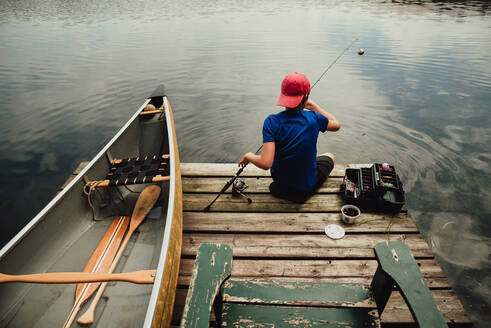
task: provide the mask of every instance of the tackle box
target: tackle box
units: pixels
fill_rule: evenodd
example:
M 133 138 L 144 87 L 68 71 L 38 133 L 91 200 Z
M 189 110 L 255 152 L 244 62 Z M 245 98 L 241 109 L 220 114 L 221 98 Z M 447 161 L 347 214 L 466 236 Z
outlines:
M 386 164 L 374 163 L 371 167 L 357 168 L 347 168 L 341 187 L 341 191 L 344 199 L 349 203 L 354 204 L 364 209 L 383 211 L 390 212 L 395 212 L 399 211 L 405 202 L 404 190 L 401 182 L 397 174 L 394 166 Z

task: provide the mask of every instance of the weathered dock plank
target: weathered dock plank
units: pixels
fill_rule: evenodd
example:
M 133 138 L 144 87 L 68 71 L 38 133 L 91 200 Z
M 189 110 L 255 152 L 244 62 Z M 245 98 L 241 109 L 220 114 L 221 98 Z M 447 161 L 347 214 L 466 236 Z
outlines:
M 183 192 L 188 193 L 218 193 L 226 182 L 223 177 L 188 177 L 183 180 Z M 241 179 L 249 186 L 246 190 L 247 193 L 269 193 L 269 186 L 273 180 L 269 177 L 241 177 Z M 340 193 L 340 185 L 342 182 L 342 178 L 336 177 L 330 177 L 317 192 L 320 193 Z M 231 188 L 227 191 L 231 193 Z
M 181 163 L 182 177 L 201 176 L 230 177 L 235 175 L 239 168 L 237 163 Z M 269 177 L 270 174 L 269 170 L 263 170 L 258 168 L 253 165 L 248 165 L 241 174 L 242 177 Z M 331 174 L 332 177 L 343 177 L 347 166 L 336 164 Z
M 279 257 L 308 258 L 374 258 L 373 248 L 376 244 L 387 240 L 387 234 L 353 235 L 346 235 L 343 239 L 335 240 L 328 238 L 323 234 L 220 234 L 198 233 L 183 233 L 183 239 L 182 254 L 195 256 L 200 243 L 217 243 L 232 245 L 234 257 L 275 258 Z M 391 234 L 390 239 L 394 241 L 404 241 L 410 248 L 415 258 L 429 258 L 433 257 L 431 250 L 421 235 Z
M 369 285 L 372 282 L 371 277 L 363 277 L 349 276 L 339 275 L 341 276 L 329 277 L 320 277 L 316 278 L 308 277 L 275 277 L 274 280 L 287 281 L 292 283 L 299 282 L 326 282 L 349 283 L 361 283 Z M 425 281 L 431 290 L 440 290 L 451 289 L 451 285 L 446 277 L 441 278 L 439 277 L 425 277 Z M 184 286 L 188 286 L 191 280 L 191 276 L 179 275 L 178 285 L 182 287 Z M 244 276 L 239 278 L 248 279 L 263 279 L 255 275 L 253 276 Z
M 285 260 L 269 259 L 234 259 L 232 269 L 232 275 L 235 277 L 256 277 L 266 279 L 276 279 L 281 277 L 296 278 L 306 278 L 314 280 L 321 278 L 362 277 L 373 276 L 377 266 L 376 260 L 295 260 L 289 259 Z M 421 270 L 424 277 L 435 278 L 445 278 L 445 275 L 439 266 L 435 259 L 421 259 L 416 261 L 421 266 Z M 195 259 L 193 258 L 183 258 L 179 274 L 189 276 L 192 274 L 192 269 Z
M 237 278 L 265 279 L 295 281 L 305 281 L 344 282 L 370 283 L 372 277 L 376 270 L 377 264 L 376 260 L 295 260 L 257 259 L 251 260 L 235 259 L 232 268 L 232 277 Z M 442 289 L 449 289 L 451 286 L 435 259 L 416 260 L 420 266 L 423 276 L 430 287 Z M 185 258 L 181 260 L 179 285 L 188 286 L 194 263 L 194 259 Z
M 314 212 L 339 211 L 341 207 L 344 203 L 340 196 L 336 195 L 328 195 L 332 197 L 326 197 L 323 195 L 314 195 L 305 204 L 298 204 L 277 198 L 269 194 L 256 194 L 252 196 L 253 201 L 250 205 L 244 198 L 239 197 L 235 197 L 230 194 L 224 194 L 211 206 L 211 211 L 250 212 Z M 184 211 L 201 211 L 213 200 L 215 196 L 210 194 L 194 194 L 186 193 L 184 196 Z
M 181 171 L 183 177 L 204 176 L 226 177 L 235 175 L 239 168 L 237 163 L 181 163 Z M 335 164 L 334 168 L 329 177 L 343 177 L 345 172 L 346 168 L 353 168 L 368 167 L 373 164 Z M 260 176 L 269 177 L 270 174 L 269 170 L 263 170 L 258 168 L 253 165 L 248 165 L 241 175 L 242 177 L 253 176 L 255 177 Z
M 207 232 L 214 232 L 218 233 L 229 232 L 234 232 L 289 233 L 313 233 L 311 232 L 323 233 L 326 225 L 331 224 L 341 224 L 341 213 L 255 213 L 233 212 L 184 212 L 184 231 Z M 401 212 L 394 215 L 379 213 L 362 213 L 355 225 L 344 225 L 345 233 L 386 233 L 390 230 L 391 233 L 420 233 L 409 213 Z
M 437 306 L 442 313 L 448 324 L 452 322 L 452 326 L 458 325 L 461 326 L 470 326 L 472 322 L 466 313 L 466 312 L 459 300 L 454 291 L 450 290 L 433 290 L 432 293 L 435 299 Z M 412 322 L 412 316 L 402 296 L 399 292 L 393 292 L 385 309 L 382 315 L 382 322 L 387 325 L 394 324 L 401 324 L 409 322 Z

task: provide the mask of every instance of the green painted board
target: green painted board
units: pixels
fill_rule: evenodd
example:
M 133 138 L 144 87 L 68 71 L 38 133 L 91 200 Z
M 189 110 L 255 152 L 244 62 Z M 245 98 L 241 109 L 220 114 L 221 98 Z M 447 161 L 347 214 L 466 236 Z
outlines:
M 377 306 L 370 296 L 369 286 L 364 284 L 350 283 L 314 282 L 297 282 L 262 280 L 251 280 L 229 279 L 223 285 L 223 302 L 242 302 L 251 303 L 274 304 L 312 305 L 317 306 L 344 306 L 374 308 Z
M 383 271 L 389 275 L 395 282 L 398 286 L 416 322 L 422 327 L 447 327 L 445 320 L 443 316 L 437 307 L 432 294 L 425 282 L 417 264 L 414 259 L 408 246 L 400 242 L 380 242 L 375 247 L 375 252 L 377 260 Z
M 181 322 L 181 327 L 209 327 L 211 309 L 222 284 L 225 279 L 230 276 L 232 261 L 232 250 L 230 246 L 221 244 L 201 244 L 195 263 L 188 292 Z
M 311 328 L 330 327 L 337 327 L 341 328 L 352 327 L 368 327 L 372 328 L 381 326 L 376 315 L 372 315 L 376 310 L 363 309 L 359 308 L 335 308 L 274 306 L 250 304 L 228 303 L 224 303 L 222 319 L 222 327 L 273 327 L 277 328 L 286 327 L 307 327 Z

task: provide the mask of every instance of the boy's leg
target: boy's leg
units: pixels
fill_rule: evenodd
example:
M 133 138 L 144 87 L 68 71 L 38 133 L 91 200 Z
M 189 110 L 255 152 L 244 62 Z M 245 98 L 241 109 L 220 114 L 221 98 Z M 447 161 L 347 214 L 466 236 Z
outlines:
M 307 193 L 299 190 L 295 190 L 287 186 L 285 186 L 280 183 L 274 181 L 270 184 L 269 189 L 272 195 L 279 198 L 291 201 L 297 203 L 302 204 L 307 200 L 310 195 Z
M 315 188 L 316 189 L 320 188 L 322 185 L 327 179 L 334 167 L 335 159 L 334 155 L 331 153 L 325 153 L 317 157 L 316 162 L 317 160 L 317 177 L 316 181 Z
M 292 201 L 300 204 L 305 203 L 307 199 L 311 196 L 313 191 L 309 192 L 298 190 L 285 186 L 278 182 L 273 181 L 270 185 L 269 189 L 272 195 L 276 197 Z M 334 155 L 330 153 L 325 153 L 317 157 L 317 176 L 316 183 L 314 189 L 318 189 L 326 180 L 333 168 L 335 159 Z

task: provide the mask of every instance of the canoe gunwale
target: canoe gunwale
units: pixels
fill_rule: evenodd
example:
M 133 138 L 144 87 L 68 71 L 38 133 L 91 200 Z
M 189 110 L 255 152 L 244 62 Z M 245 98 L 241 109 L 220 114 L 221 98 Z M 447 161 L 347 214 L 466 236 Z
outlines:
M 160 290 L 162 286 L 162 280 L 166 264 L 169 246 L 171 242 L 171 234 L 173 226 L 175 204 L 176 194 L 176 188 L 177 178 L 176 174 L 175 151 L 177 145 L 174 144 L 174 126 L 171 115 L 169 115 L 169 104 L 167 96 L 164 96 L 164 102 L 163 102 L 167 127 L 170 161 L 169 198 L 166 218 L 167 218 L 165 227 L 163 240 L 155 279 L 147 309 L 144 322 L 143 327 L 151 327 L 154 321 L 154 317 L 156 313 L 157 304 L 159 300 Z
M 7 254 L 26 236 L 27 236 L 46 215 L 49 211 L 57 205 L 72 188 L 76 183 L 80 181 L 83 177 L 102 156 L 104 156 L 109 149 L 119 138 L 133 122 L 134 120 L 138 118 L 139 114 L 151 99 L 149 97 L 139 108 L 127 122 L 101 150 L 71 182 L 60 192 L 27 224 L 0 250 L 0 261 Z

